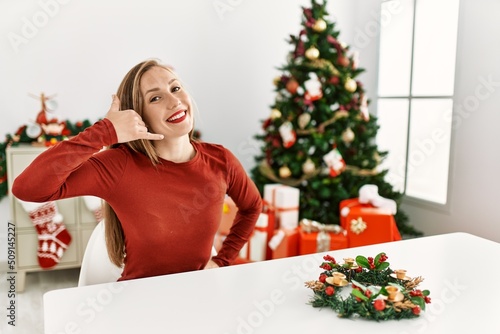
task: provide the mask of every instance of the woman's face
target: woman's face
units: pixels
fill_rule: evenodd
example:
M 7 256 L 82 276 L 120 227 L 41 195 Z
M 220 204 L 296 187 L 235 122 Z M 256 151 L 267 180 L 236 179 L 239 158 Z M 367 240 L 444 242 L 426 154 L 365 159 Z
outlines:
M 149 129 L 150 133 L 163 134 L 167 139 L 181 137 L 187 135 L 193 128 L 192 106 L 190 98 L 175 75 L 169 71 L 161 67 L 154 67 L 144 73 L 140 81 L 141 93 L 144 99 L 143 114 L 143 119 Z

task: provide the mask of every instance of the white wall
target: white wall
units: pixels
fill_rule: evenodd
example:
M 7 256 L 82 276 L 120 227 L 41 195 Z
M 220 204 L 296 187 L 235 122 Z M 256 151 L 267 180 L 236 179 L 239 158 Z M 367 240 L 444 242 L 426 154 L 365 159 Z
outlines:
M 500 181 L 499 171 L 500 163 L 500 132 L 498 128 L 500 121 L 500 44 L 496 42 L 500 35 L 500 22 L 497 17 L 500 12 L 500 2 L 495 0 L 481 0 L 471 1 L 461 0 L 458 42 L 453 124 L 454 136 L 452 156 L 451 192 L 449 194 L 450 208 L 449 212 L 441 212 L 408 203 L 402 207 L 410 216 L 411 222 L 429 235 L 457 231 L 467 232 L 500 242 L 500 220 L 498 212 Z M 493 84 L 484 85 L 483 80 L 491 80 Z
M 300 31 L 301 6 L 310 6 L 310 0 L 213 0 L 170 1 L 148 0 L 137 1 L 59 0 L 32 0 L 28 1 L 0 1 L 0 109 L 3 117 L 0 123 L 0 138 L 9 133 L 13 133 L 22 125 L 35 118 L 40 108 L 37 100 L 28 97 L 28 93 L 57 94 L 57 116 L 74 121 L 88 119 L 93 122 L 106 114 L 111 97 L 126 72 L 135 64 L 147 58 L 155 57 L 173 65 L 190 90 L 199 108 L 199 116 L 195 124 L 202 132 L 203 140 L 223 144 L 234 152 L 248 170 L 254 165 L 253 157 L 260 152 L 252 136 L 261 131 L 260 121 L 269 116 L 269 106 L 274 99 L 272 79 L 280 73 L 275 68 L 283 65 L 290 47 L 287 41 L 289 34 L 296 34 Z M 360 79 L 366 84 L 369 95 L 376 92 L 370 88 L 376 81 L 376 37 L 353 45 L 354 38 L 364 28 L 365 18 L 372 21 L 379 5 L 379 0 L 329 0 L 329 11 L 341 32 L 340 39 L 361 52 L 360 65 L 368 70 Z M 7 201 L 5 197 L 0 203 L 0 222 L 6 222 L 9 218 Z

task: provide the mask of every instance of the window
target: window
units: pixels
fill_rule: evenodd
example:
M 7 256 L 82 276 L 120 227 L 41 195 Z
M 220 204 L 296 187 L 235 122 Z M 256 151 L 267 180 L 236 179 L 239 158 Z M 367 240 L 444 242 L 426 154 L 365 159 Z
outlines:
M 379 64 L 378 98 L 377 106 L 380 128 L 377 139 L 380 149 L 390 152 L 380 168 L 389 170 L 387 181 L 391 183 L 396 190 L 404 192 L 409 197 L 439 204 L 447 204 L 448 178 L 452 124 L 451 119 L 453 104 L 456 46 L 457 40 L 459 1 L 455 0 L 390 0 L 382 3 L 382 13 L 389 12 L 393 14 L 381 27 Z

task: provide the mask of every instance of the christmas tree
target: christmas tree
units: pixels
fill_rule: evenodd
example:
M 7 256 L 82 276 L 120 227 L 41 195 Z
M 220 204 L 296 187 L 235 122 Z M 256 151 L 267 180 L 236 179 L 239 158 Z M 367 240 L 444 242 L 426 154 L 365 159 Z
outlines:
M 340 224 L 339 205 L 341 200 L 358 197 L 358 190 L 362 185 L 371 184 L 378 186 L 380 196 L 395 200 L 399 207 L 403 195 L 384 180 L 388 170 L 381 170 L 379 165 L 388 152 L 378 151 L 375 139 L 378 129 L 377 118 L 368 111 L 369 102 L 362 84 L 355 78 L 365 70 L 358 67 L 358 56 L 338 39 L 339 33 L 335 28 L 335 24 L 327 20 L 326 0 L 321 3 L 312 0 L 311 8 L 303 8 L 300 34 L 290 36 L 289 42 L 292 46 L 285 65 L 279 68 L 282 75 L 274 80 L 276 96 L 268 119 L 261 121 L 264 133 L 255 136 L 262 144 L 262 152 L 256 158 L 256 165 L 251 171 L 253 179 L 262 194 L 264 185 L 270 183 L 277 183 L 300 188 L 300 217 L 315 220 L 324 224 Z M 408 218 L 399 208 L 395 218 L 402 234 L 417 236 L 423 234 L 408 224 Z

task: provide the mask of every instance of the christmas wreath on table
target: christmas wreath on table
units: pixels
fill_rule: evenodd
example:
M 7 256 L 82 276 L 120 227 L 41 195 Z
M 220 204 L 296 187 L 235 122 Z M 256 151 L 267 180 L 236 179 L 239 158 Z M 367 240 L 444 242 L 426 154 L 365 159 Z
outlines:
M 425 309 L 426 304 L 431 302 L 429 290 L 419 290 L 418 285 L 424 280 L 420 276 L 412 278 L 406 276 L 406 270 L 392 270 L 387 260 L 388 258 L 385 253 L 380 253 L 375 258 L 371 257 L 358 256 L 354 258 L 345 258 L 343 264 L 338 264 L 332 256 L 328 255 L 323 256 L 324 262 L 319 266 L 324 270 L 317 280 L 308 281 L 304 284 L 315 292 L 310 304 L 314 307 L 328 307 L 337 312 L 339 317 L 347 318 L 356 317 L 379 321 L 384 320 L 415 318 L 419 316 L 420 312 Z

